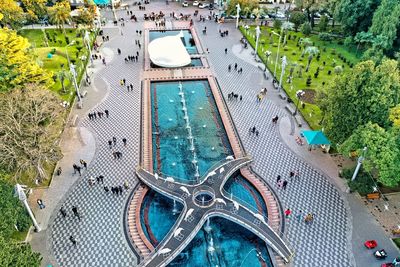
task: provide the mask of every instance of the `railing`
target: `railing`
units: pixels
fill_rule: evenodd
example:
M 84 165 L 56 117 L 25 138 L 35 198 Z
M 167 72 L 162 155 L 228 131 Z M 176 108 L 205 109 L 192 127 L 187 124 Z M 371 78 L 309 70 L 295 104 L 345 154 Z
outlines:
M 193 192 L 193 199 L 195 203 L 196 204 L 201 207 L 207 207 L 211 205 L 214 202 L 215 198 L 215 191 L 209 186 L 202 185 L 197 187 L 196 188 Z M 198 199 L 202 194 L 207 195 L 211 197 L 211 199 L 207 200 L 202 200 Z
M 216 77 L 214 77 L 214 79 L 217 85 L 218 89 L 219 90 L 217 90 L 220 97 L 224 106 L 225 112 L 227 113 L 229 121 L 230 124 L 233 129 L 235 135 L 240 148 L 241 152 L 243 155 L 243 156 L 247 154 L 246 153 L 243 144 L 241 140 L 235 124 L 232 117 L 228 107 L 226 103 L 224 95 L 222 93 L 221 87 Z
M 246 210 L 251 213 L 254 217 L 254 218 L 261 219 L 263 220 L 266 226 L 270 228 L 270 230 L 276 233 L 278 238 L 281 238 L 286 245 L 290 251 L 293 251 L 292 247 L 288 244 L 290 244 L 288 240 L 281 231 L 277 231 L 273 230 L 271 226 L 269 224 L 269 218 L 262 214 L 249 203 L 239 198 L 234 196 L 222 188 L 221 192 L 225 198 L 229 199 L 238 203 L 240 207 Z M 258 214 L 257 215 L 257 216 L 254 215 Z
M 141 98 L 140 109 L 140 131 L 139 138 L 140 136 L 139 150 L 140 148 L 139 155 L 139 163 L 142 164 L 143 162 L 143 137 L 144 133 L 143 126 L 143 101 L 144 103 L 143 96 L 143 81 L 141 81 L 140 100 Z

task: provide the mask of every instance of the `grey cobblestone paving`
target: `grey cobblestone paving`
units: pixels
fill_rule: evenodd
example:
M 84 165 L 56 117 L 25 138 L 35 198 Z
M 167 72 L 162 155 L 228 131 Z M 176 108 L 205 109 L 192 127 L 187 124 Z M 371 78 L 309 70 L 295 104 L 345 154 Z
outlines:
M 207 27 L 207 35 L 199 35 L 204 47 L 210 50 L 208 58 L 225 96 L 232 91 L 243 96 L 243 101 L 227 101 L 242 140 L 248 153 L 254 157 L 255 161 L 254 167 L 270 184 L 276 188 L 275 183 L 276 176 L 280 175 L 289 181 L 287 190 L 277 190 L 284 207 L 289 208 L 295 212 L 301 209 L 304 213 L 311 212 L 315 213 L 315 222 L 311 225 L 306 225 L 297 221 L 294 216 L 287 221 L 288 232 L 287 236 L 295 250 L 294 266 L 318 266 L 323 262 L 329 263 L 329 266 L 351 266 L 352 262 L 349 256 L 348 241 L 349 221 L 346 206 L 337 189 L 329 182 L 328 178 L 294 155 L 290 149 L 282 143 L 278 135 L 277 126 L 272 124 L 271 120 L 276 114 L 281 118 L 287 114 L 284 110 L 268 100 L 269 94 L 276 94 L 268 82 L 264 82 L 260 79 L 261 71 L 253 65 L 238 58 L 232 53 L 232 46 L 238 44 L 241 37 L 239 32 L 234 30 L 234 24 L 216 24 L 212 22 L 201 23 L 196 22 L 197 31 L 201 33 L 202 28 Z M 262 87 L 268 87 L 267 99 L 262 100 L 261 104 L 256 104 L 256 95 Z M 299 181 L 290 181 L 288 172 L 299 169 L 300 177 Z M 243 73 L 228 72 L 228 64 L 232 64 L 232 69 L 235 62 L 243 69 Z M 258 137 L 248 134 L 248 128 L 254 126 L 261 131 Z M 220 38 L 218 34 L 218 29 L 229 29 L 229 37 Z M 228 48 L 228 55 L 224 53 L 224 48 Z

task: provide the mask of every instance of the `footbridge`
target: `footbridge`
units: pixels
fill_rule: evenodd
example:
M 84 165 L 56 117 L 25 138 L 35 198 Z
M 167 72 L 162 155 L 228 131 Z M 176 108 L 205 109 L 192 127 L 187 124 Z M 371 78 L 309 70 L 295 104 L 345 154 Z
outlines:
M 174 225 L 157 247 L 138 265 L 141 266 L 166 266 L 187 246 L 208 219 L 215 216 L 219 216 L 225 218 L 245 227 L 266 242 L 276 253 L 280 255 L 285 262 L 289 262 L 293 253 L 281 236 L 273 230 L 268 223 L 268 219 L 257 211 L 245 206 L 224 191 L 223 186 L 232 174 L 252 161 L 250 157 L 244 157 L 236 159 L 230 156 L 210 171 L 203 177 L 192 183 L 185 183 L 173 177 L 163 177 L 157 174 L 154 174 L 142 168 L 137 169 L 136 173 L 141 181 L 154 190 L 166 196 L 182 203 L 183 207 L 181 214 Z

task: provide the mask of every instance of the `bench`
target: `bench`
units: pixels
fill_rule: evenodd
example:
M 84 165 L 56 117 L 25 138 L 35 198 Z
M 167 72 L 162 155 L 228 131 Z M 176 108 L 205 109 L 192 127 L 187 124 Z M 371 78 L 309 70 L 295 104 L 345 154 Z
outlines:
M 87 90 L 86 90 L 81 93 L 81 97 L 84 98 L 87 94 Z
M 287 109 L 291 115 L 294 115 L 295 111 L 294 107 L 290 106 L 292 105 L 287 105 L 286 104 L 285 109 Z
M 295 114 L 294 119 L 298 127 L 302 127 L 302 119 L 300 115 L 296 115 Z
M 369 200 L 374 199 L 379 199 L 380 197 L 380 193 L 378 192 L 374 193 L 371 193 L 367 194 L 366 198 Z
M 74 116 L 71 121 L 71 127 L 76 127 L 77 125 L 78 117 L 79 119 L 78 115 L 74 115 Z
M 284 100 L 288 99 L 287 98 L 286 95 L 282 92 L 283 93 L 279 93 L 279 97 Z

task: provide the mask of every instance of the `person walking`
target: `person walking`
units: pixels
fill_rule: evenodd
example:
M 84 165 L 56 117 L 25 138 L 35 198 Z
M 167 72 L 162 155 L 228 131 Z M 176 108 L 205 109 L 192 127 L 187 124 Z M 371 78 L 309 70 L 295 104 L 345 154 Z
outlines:
M 114 137 L 112 139 L 114 147 L 116 146 L 117 139 L 118 138 Z
M 62 206 L 60 209 L 60 212 L 64 219 L 67 215 L 67 214 L 64 208 Z
M 228 67 L 228 72 L 231 72 L 231 64 L 229 64 Z
M 109 112 L 110 111 L 106 110 L 103 112 L 106 114 L 106 118 L 110 117 L 109 116 Z
M 81 220 L 80 215 L 76 206 L 73 206 L 72 209 L 73 212 L 75 217 L 78 217 L 79 221 Z
M 290 171 L 289 174 L 290 180 L 292 180 L 295 174 L 293 171 Z
M 225 48 L 225 54 L 227 54 L 228 50 L 229 49 Z
M 108 144 L 110 149 L 112 149 L 112 140 L 108 140 Z
M 299 210 L 296 215 L 296 218 L 298 222 L 302 222 L 301 221 L 303 217 L 303 215 L 302 210 Z
M 281 176 L 279 175 L 278 174 L 276 181 L 277 184 L 279 184 L 281 180 Z
M 81 158 L 80 162 L 83 167 L 87 170 L 87 162 L 82 159 Z
M 73 164 L 74 173 L 72 174 L 76 174 L 77 170 L 78 170 L 78 166 L 75 164 Z
M 236 62 L 234 65 L 234 69 L 236 72 L 238 65 Z
M 290 216 L 292 212 L 289 207 L 288 209 L 286 209 L 284 213 L 286 218 L 290 218 L 288 217 Z
M 127 143 L 127 139 L 125 138 L 122 139 L 122 140 L 125 147 Z
M 282 184 L 282 187 L 285 191 L 288 183 L 288 181 L 286 180 L 284 180 Z
M 74 247 L 76 247 L 77 243 L 77 242 L 73 236 L 71 235 L 70 234 L 69 240 L 70 240 Z

